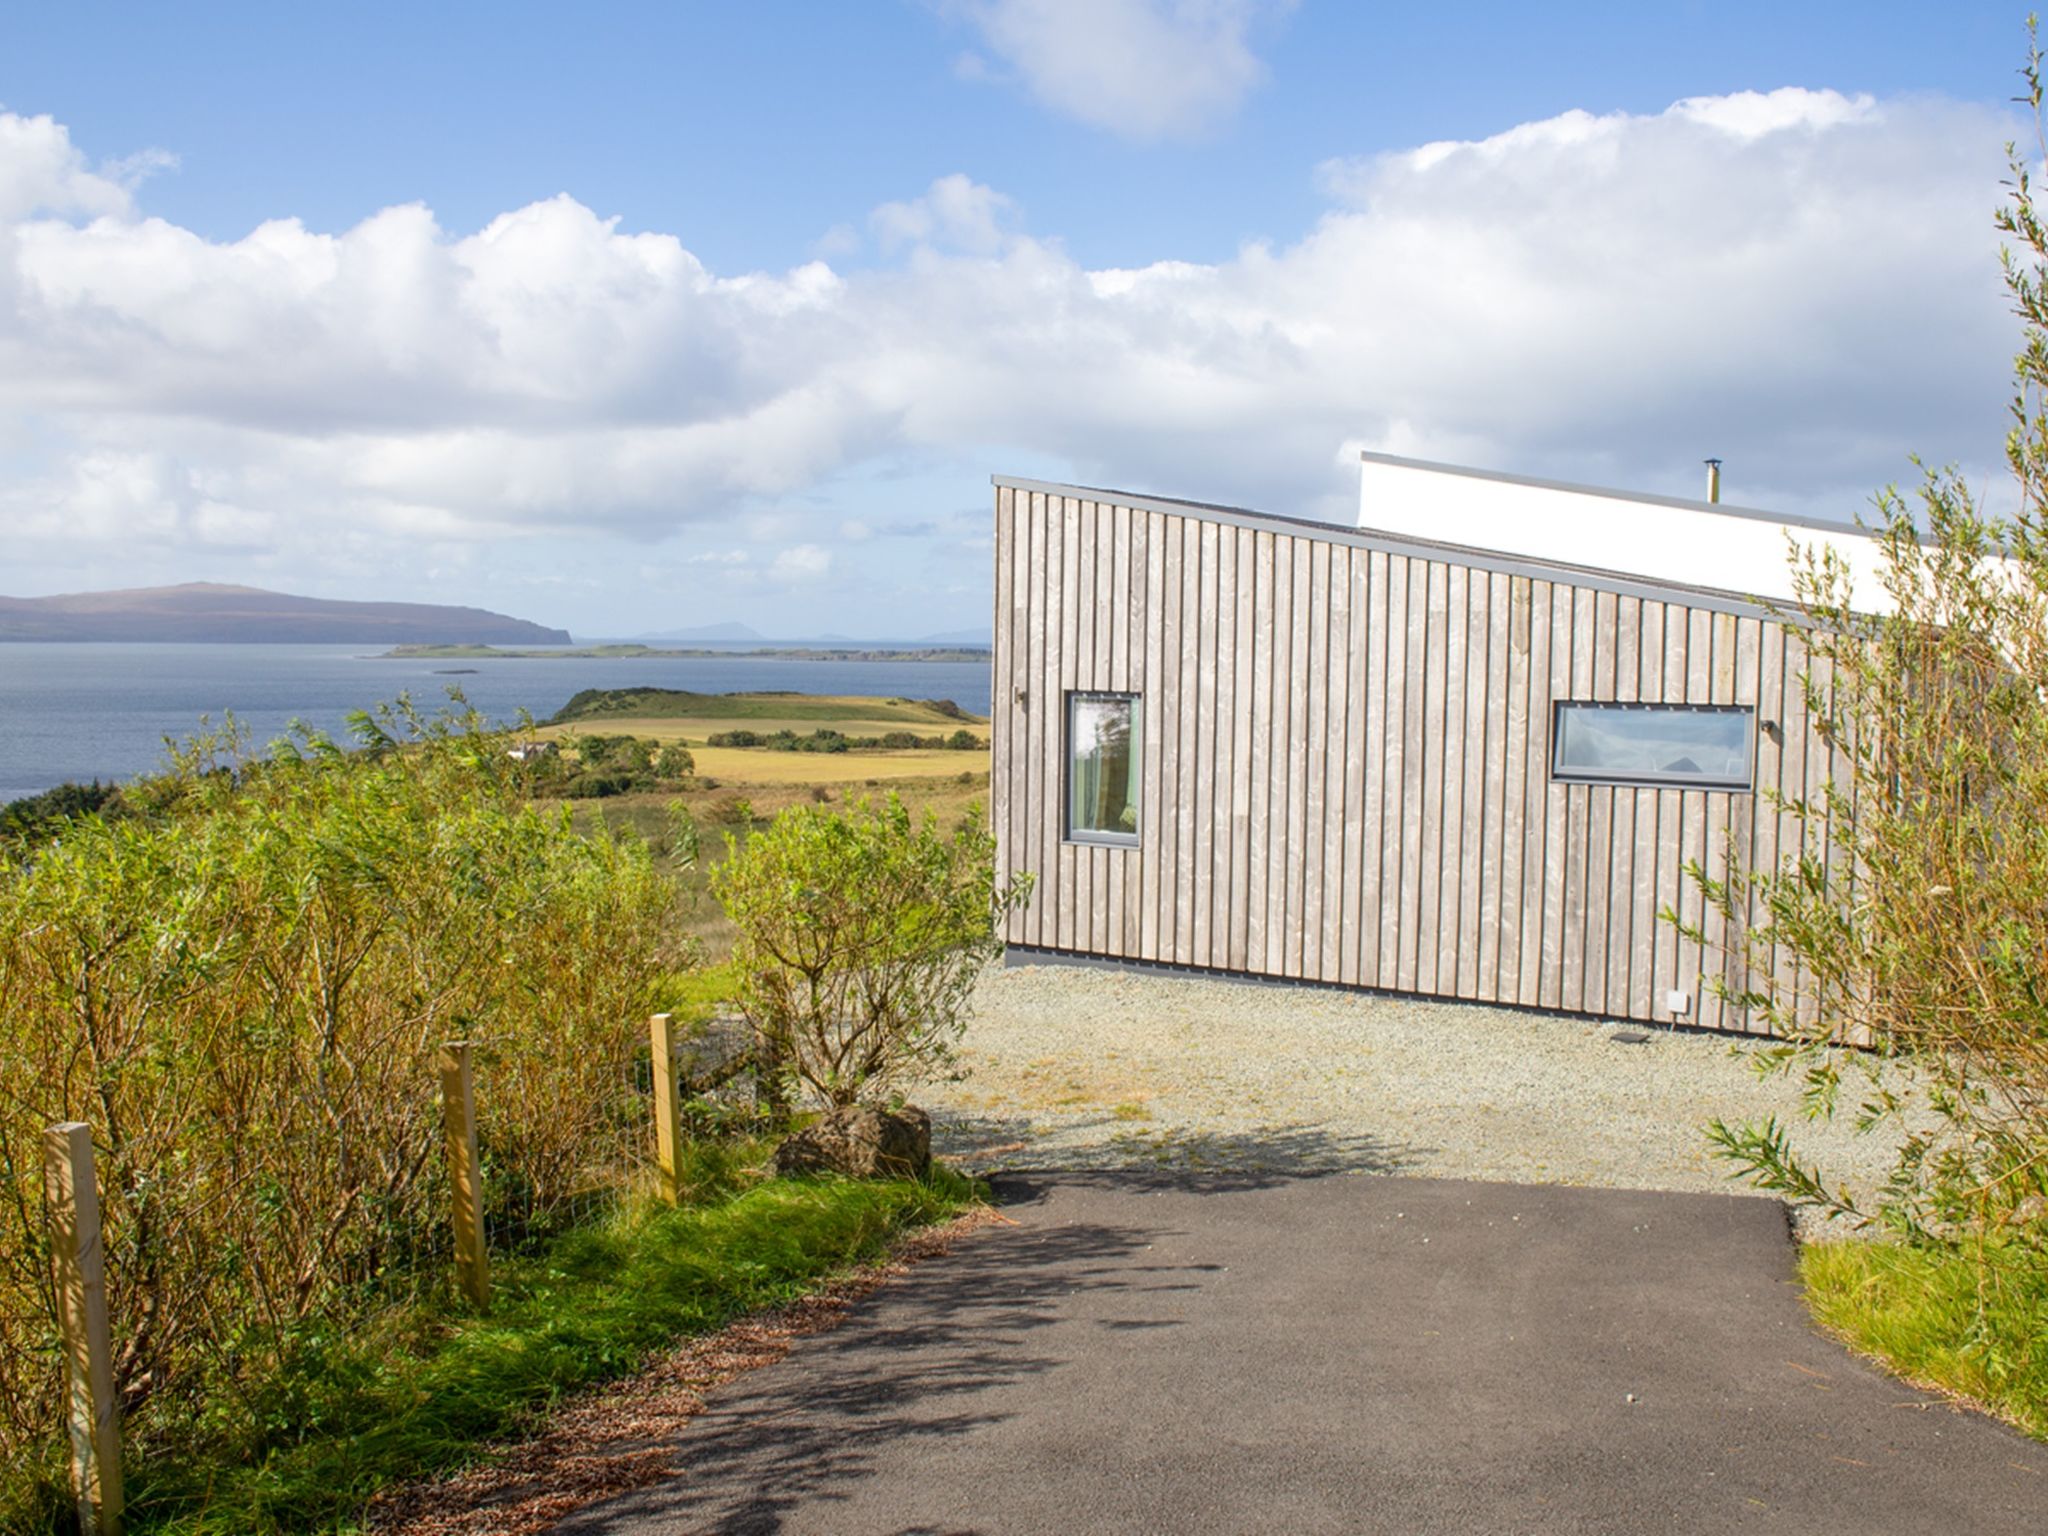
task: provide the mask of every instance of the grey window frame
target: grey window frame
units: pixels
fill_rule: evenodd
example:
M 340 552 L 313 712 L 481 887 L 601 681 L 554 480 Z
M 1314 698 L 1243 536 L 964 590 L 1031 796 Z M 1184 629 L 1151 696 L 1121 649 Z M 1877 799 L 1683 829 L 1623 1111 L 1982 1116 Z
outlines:
M 1140 828 L 1144 812 L 1141 770 L 1143 744 L 1143 694 L 1133 690 L 1093 689 L 1071 689 L 1063 694 L 1061 729 L 1060 813 L 1064 843 L 1096 847 L 1133 848 L 1141 846 L 1141 830 L 1127 833 L 1092 829 L 1077 829 L 1073 824 L 1072 779 L 1074 764 L 1073 714 L 1076 703 L 1111 700 L 1130 703 L 1138 730 L 1138 750 L 1133 755 L 1131 770 L 1139 785 L 1138 806 Z
M 1549 767 L 1551 781 L 1560 783 L 1665 789 L 1675 788 L 1717 792 L 1751 793 L 1755 792 L 1757 712 L 1753 705 L 1727 704 L 1671 703 L 1651 701 L 1577 699 L 1553 699 Z M 1746 724 L 1743 754 L 1747 773 L 1740 779 L 1656 772 L 1608 772 L 1560 767 L 1558 757 L 1564 743 L 1564 712 L 1576 708 L 1649 713 L 1740 714 Z

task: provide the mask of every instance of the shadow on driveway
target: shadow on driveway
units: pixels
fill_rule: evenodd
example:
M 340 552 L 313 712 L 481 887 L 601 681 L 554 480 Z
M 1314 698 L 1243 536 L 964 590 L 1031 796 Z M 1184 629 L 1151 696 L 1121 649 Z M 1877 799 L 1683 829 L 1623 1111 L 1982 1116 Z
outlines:
M 678 1442 L 674 1477 L 574 1515 L 559 1528 L 579 1532 L 1174 1532 L 1599 1532 L 1780 1530 L 1808 1535 L 1953 1530 L 2038 1535 L 2048 1527 L 2048 1449 L 1885 1378 L 1810 1329 L 1798 1299 L 1783 1207 L 1762 1199 L 1232 1171 L 1011 1175 L 997 1186 L 1013 1224 L 989 1229 L 874 1295 L 837 1330 L 800 1341 L 788 1360 L 725 1387 Z
M 1391 1174 L 1412 1171 L 1437 1148 L 1392 1141 L 1363 1132 L 1337 1132 L 1320 1123 L 1263 1125 L 1234 1132 L 1218 1132 L 1174 1124 L 1122 1119 L 1112 1111 L 1060 1121 L 1060 1134 L 1072 1140 L 1048 1142 L 1039 1135 L 1031 1115 L 941 1111 L 935 1118 L 935 1147 L 944 1158 L 970 1171 L 1001 1168 L 1026 1158 L 1040 1171 L 1085 1175 L 1107 1169 L 1212 1175 L 1232 1171 L 1265 1181 L 1335 1173 Z

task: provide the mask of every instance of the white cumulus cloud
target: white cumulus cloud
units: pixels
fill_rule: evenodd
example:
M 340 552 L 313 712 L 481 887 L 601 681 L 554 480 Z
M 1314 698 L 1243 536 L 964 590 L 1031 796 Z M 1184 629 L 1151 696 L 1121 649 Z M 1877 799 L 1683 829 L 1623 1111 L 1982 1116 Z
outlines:
M 938 244 L 980 255 L 995 252 L 1004 242 L 1006 224 L 1014 217 L 1015 206 L 1011 199 L 958 173 L 940 178 L 918 199 L 885 203 L 874 211 L 870 223 L 886 251 L 905 244 Z
M 966 17 L 980 33 L 988 50 L 1009 67 L 1034 97 L 1057 113 L 1138 140 L 1196 136 L 1230 116 L 1266 74 L 1250 43 L 1255 24 L 1291 9 L 1291 0 L 945 0 L 940 9 Z M 981 56 L 969 54 L 955 66 L 961 78 L 986 79 L 996 77 Z
M 900 509 L 907 524 L 975 501 L 990 469 L 1014 468 L 1290 511 L 1345 514 L 1358 445 L 1649 489 L 1690 490 L 1707 453 L 1727 458 L 1730 499 L 1849 514 L 1913 452 L 1980 465 L 1997 455 L 2013 334 L 1989 221 L 2013 124 L 1996 111 L 1941 101 L 1782 91 L 1684 102 L 1652 115 L 1569 113 L 1490 136 L 1323 166 L 1328 207 L 1311 228 L 1217 261 L 1089 269 L 996 189 L 950 176 L 874 215 L 896 254 L 850 273 L 814 259 L 777 272 L 714 273 L 690 251 L 687 232 L 632 232 L 565 196 L 516 209 L 467 234 L 408 204 L 331 233 L 283 217 L 229 242 L 160 220 L 47 119 L 0 116 L 0 523 L 15 570 L 49 569 L 87 537 L 148 572 L 164 550 L 259 550 L 280 578 L 551 536 L 660 540 L 696 528 L 705 548 L 754 541 L 773 580 L 850 581 L 883 554 L 841 524 L 891 532 L 882 505 L 834 506 L 831 487 L 859 475 L 949 476 L 958 498 Z
M 47 115 L 28 117 L 0 111 L 0 220 L 13 220 L 41 210 L 55 215 L 124 215 L 131 206 L 130 184 L 135 178 L 119 165 L 94 172 L 83 153 L 73 146 L 66 128 Z M 156 152 L 144 152 L 144 156 L 127 163 L 136 166 L 156 162 Z

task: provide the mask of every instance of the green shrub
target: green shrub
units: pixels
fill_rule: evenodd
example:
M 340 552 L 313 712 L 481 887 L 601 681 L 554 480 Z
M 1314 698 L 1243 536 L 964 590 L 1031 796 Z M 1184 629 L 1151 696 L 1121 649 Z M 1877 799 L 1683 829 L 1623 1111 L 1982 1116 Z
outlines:
M 10 843 L 20 846 L 56 833 L 72 818 L 97 813 L 111 817 L 121 809 L 120 790 L 115 784 L 102 784 L 96 779 L 90 784 L 66 783 L 29 797 L 19 798 L 0 807 L 0 850 Z
M 1809 661 L 1802 678 L 1819 750 L 1832 753 L 1833 774 L 1812 798 L 1770 797 L 1799 833 L 1773 867 L 1747 868 L 1734 841 L 1725 882 L 1689 869 L 1710 907 L 1729 919 L 1734 983 L 1709 983 L 1767 1022 L 1780 1040 L 1761 1053 L 1764 1066 L 1803 1071 L 1811 1113 L 1835 1114 L 1847 1072 L 1865 1072 L 1855 1114 L 1860 1130 L 1896 1129 L 1902 1145 L 1888 1181 L 1869 1198 L 1855 1197 L 1794 1156 L 1786 1130 L 1775 1122 L 1710 1130 L 1721 1151 L 1762 1185 L 1920 1241 L 1947 1241 L 2048 1202 L 2048 524 L 2048 231 L 2037 221 L 2025 163 L 2013 161 L 2013 197 L 1997 221 L 2025 253 L 2007 260 L 2008 284 L 2025 329 L 2008 455 L 2020 509 L 2010 522 L 1990 517 L 1956 471 L 1926 472 L 1915 506 L 1890 489 L 1878 497 L 1876 535 L 1889 611 L 1878 615 L 1834 551 L 1794 561 Z M 1923 1090 L 1917 1101 L 1901 1095 L 1881 1068 L 1905 1062 Z M 1861 1057 L 1830 1049 L 1843 1040 L 1873 1047 Z M 2040 106 L 2038 54 L 2030 76 Z
M 893 793 L 882 805 L 859 799 L 837 814 L 811 804 L 790 808 L 741 847 L 729 839 L 726 863 L 711 871 L 711 885 L 737 929 L 732 965 L 739 978 L 738 998 L 756 1032 L 763 1060 L 776 1063 L 823 1104 L 844 1105 L 899 1089 L 945 1069 L 965 1021 L 969 993 L 982 968 L 1001 949 L 997 920 L 1028 895 L 1028 876 L 996 886 L 993 839 L 978 808 L 950 835 L 941 834 L 933 817 L 917 824 Z
M 630 1072 L 651 985 L 677 966 L 673 893 L 639 840 L 528 808 L 524 770 L 472 713 L 424 720 L 404 704 L 356 720 L 358 752 L 302 730 L 254 764 L 230 729 L 189 742 L 165 777 L 130 789 L 140 813 L 115 820 L 87 814 L 0 879 L 0 1461 L 30 1466 L 57 1430 L 62 1399 L 41 1216 L 39 1133 L 59 1119 L 90 1123 L 98 1156 L 118 1383 L 139 1455 L 161 1439 L 241 1425 L 253 1392 L 299 1351 L 397 1297 L 441 1288 L 445 1201 L 433 1054 L 445 1039 L 477 1043 L 480 1130 L 493 1231 L 512 1240 L 544 1232 L 631 1177 L 644 1152 L 645 1114 Z

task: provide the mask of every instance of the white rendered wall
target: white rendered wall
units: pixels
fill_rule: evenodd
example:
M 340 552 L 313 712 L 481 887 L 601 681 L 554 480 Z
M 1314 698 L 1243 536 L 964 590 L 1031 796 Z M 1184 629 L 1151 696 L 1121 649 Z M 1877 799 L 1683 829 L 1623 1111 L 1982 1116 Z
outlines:
M 1832 545 L 1853 572 L 1856 606 L 1870 613 L 1890 608 L 1877 576 L 1880 565 L 1877 543 L 1854 526 L 1826 529 L 1698 502 L 1642 499 L 1620 493 L 1521 481 L 1410 460 L 1363 455 L 1359 527 L 1787 603 L 1793 600 L 1788 538 L 1803 546 Z

